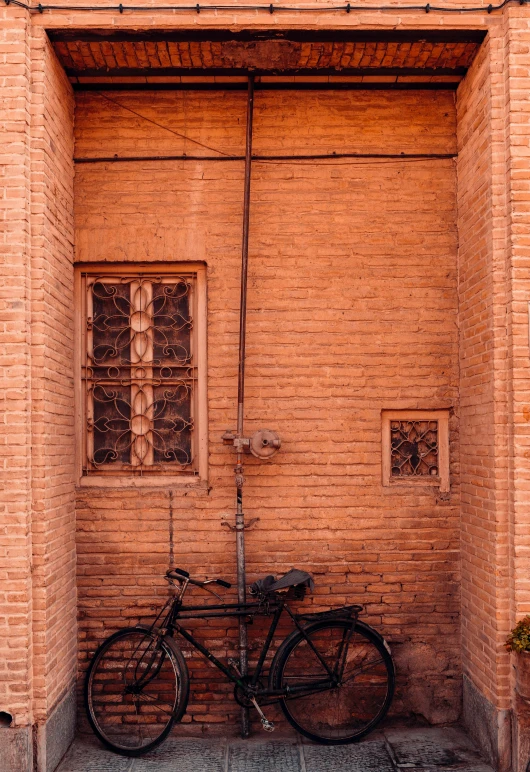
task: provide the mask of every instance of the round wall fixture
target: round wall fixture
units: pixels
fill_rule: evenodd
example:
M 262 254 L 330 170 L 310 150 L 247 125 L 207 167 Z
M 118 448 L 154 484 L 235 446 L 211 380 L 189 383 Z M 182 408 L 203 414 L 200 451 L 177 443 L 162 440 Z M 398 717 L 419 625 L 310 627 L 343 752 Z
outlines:
M 259 459 L 266 460 L 272 457 L 278 450 L 281 446 L 281 441 L 277 433 L 269 429 L 261 429 L 254 433 L 250 438 L 250 450 L 253 455 Z

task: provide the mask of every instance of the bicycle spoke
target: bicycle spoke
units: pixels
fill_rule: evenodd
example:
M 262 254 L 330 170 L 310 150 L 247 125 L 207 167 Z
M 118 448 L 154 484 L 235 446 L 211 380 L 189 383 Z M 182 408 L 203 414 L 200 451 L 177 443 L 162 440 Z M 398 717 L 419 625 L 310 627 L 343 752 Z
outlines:
M 361 667 L 355 669 L 347 679 L 343 675 L 342 683 L 343 683 L 353 677 L 353 678 L 362 673 L 367 671 L 367 670 L 379 665 L 384 664 L 382 657 L 378 659 L 373 661 Z
M 164 713 L 169 716 L 172 716 L 173 714 L 172 710 L 166 710 L 161 707 L 157 704 L 156 698 L 142 692 L 141 692 L 134 696 L 140 700 L 144 700 L 149 704 L 154 704 L 158 711 Z

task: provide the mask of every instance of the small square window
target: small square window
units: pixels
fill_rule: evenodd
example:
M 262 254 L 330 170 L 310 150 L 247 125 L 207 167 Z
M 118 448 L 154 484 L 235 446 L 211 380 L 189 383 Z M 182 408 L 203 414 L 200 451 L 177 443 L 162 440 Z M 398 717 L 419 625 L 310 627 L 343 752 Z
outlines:
M 439 487 L 441 491 L 449 491 L 448 411 L 444 410 L 431 411 L 410 410 L 396 411 L 382 411 L 382 468 L 384 485 L 401 484 L 433 484 Z

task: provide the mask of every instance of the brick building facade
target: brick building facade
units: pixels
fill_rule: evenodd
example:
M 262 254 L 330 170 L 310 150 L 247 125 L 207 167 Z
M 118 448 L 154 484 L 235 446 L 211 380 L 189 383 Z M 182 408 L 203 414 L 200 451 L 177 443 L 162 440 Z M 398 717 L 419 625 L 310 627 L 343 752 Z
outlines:
M 171 563 L 197 574 L 235 578 L 235 544 L 230 528 L 234 510 L 233 452 L 220 438 L 235 422 L 247 68 L 257 72 L 251 200 L 246 419 L 250 431 L 266 426 L 279 431 L 283 448 L 270 462 L 246 462 L 245 513 L 258 521 L 247 533 L 248 581 L 295 566 L 314 573 L 314 608 L 354 601 L 366 604 L 366 619 L 386 634 L 399 668 L 395 715 L 420 715 L 433 724 L 462 720 L 499 772 L 522 772 L 530 755 L 525 712 L 514 690 L 512 662 L 502 645 L 515 620 L 530 611 L 528 314 L 530 227 L 529 194 L 530 10 L 518 4 L 471 13 L 378 8 L 300 11 L 241 8 L 176 12 L 159 4 L 142 13 L 96 5 L 91 11 L 74 3 L 39 13 L 11 3 L 0 10 L 2 204 L 1 375 L 2 416 L 0 710 L 0 757 L 6 770 L 53 772 L 75 732 L 77 689 L 88 658 L 107 633 L 146 616 L 166 592 L 161 576 Z M 127 282 L 130 311 L 141 274 L 154 294 L 163 277 L 190 276 L 193 311 L 193 430 L 187 458 L 172 454 L 168 468 L 152 447 L 140 461 L 143 433 L 138 429 L 133 449 L 106 456 L 98 442 L 98 410 L 86 385 L 94 370 L 94 338 L 85 334 L 95 313 L 93 283 L 108 275 Z M 191 660 L 194 683 L 184 731 L 234 731 L 239 711 L 213 669 Z M 438 455 L 426 474 L 395 476 L 386 430 L 414 418 L 438 425 Z M 223 622 L 207 629 L 214 652 L 224 656 L 237 648 L 237 630 Z

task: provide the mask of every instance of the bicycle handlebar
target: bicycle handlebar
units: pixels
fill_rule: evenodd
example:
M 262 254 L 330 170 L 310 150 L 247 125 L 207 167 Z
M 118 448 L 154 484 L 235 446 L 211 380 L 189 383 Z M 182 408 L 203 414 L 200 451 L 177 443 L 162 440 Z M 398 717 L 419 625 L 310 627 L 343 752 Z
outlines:
M 178 568 L 174 568 L 169 570 L 165 574 L 169 576 L 171 573 L 175 573 L 181 575 L 181 576 L 186 578 L 190 578 L 190 574 L 186 571 L 182 569 Z

